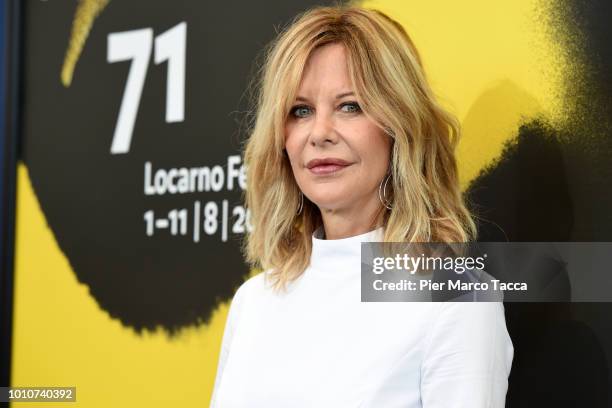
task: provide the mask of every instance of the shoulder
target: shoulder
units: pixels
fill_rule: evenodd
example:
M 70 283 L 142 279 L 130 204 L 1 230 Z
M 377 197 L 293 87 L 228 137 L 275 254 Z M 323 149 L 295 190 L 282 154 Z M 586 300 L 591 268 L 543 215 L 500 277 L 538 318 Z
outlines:
M 257 295 L 262 293 L 266 288 L 267 283 L 266 276 L 269 276 L 271 269 L 258 273 L 248 278 L 239 286 L 234 295 L 233 302 L 239 302 L 241 303 L 245 301 L 245 299 L 257 297 Z

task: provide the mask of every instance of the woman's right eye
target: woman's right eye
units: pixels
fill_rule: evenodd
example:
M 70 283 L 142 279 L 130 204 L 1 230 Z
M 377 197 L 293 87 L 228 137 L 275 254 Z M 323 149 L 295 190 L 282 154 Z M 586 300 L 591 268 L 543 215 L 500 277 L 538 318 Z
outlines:
M 303 105 L 299 105 L 292 108 L 291 113 L 294 117 L 301 118 L 306 117 L 310 112 L 310 108 L 307 106 Z

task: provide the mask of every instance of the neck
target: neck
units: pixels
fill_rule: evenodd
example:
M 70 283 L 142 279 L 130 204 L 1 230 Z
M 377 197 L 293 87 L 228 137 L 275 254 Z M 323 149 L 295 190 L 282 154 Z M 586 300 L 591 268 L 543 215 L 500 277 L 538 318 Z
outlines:
M 370 216 L 362 217 L 358 217 L 353 214 L 348 214 L 336 211 L 321 211 L 323 226 L 323 238 L 332 240 L 345 238 L 363 234 L 378 228 L 384 224 L 385 209 L 382 205 L 378 205 L 374 210 L 369 212 Z M 368 212 L 361 211 L 362 214 Z
M 312 238 L 312 249 L 310 263 L 311 269 L 310 274 L 313 276 L 322 276 L 330 278 L 348 276 L 358 276 L 361 272 L 362 242 L 380 242 L 384 235 L 384 227 L 382 226 L 364 233 L 340 239 L 323 239 L 323 227 L 321 226 L 314 231 Z

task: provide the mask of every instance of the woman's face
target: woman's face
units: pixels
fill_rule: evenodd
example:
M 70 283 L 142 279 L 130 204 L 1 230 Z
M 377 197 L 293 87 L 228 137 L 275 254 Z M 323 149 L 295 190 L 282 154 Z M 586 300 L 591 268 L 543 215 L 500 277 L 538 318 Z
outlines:
M 388 171 L 392 139 L 360 110 L 349 76 L 344 46 L 338 42 L 319 47 L 313 51 L 307 62 L 294 104 L 289 113 L 285 128 L 285 146 L 297 184 L 305 195 L 322 210 L 341 210 L 349 208 L 371 208 L 378 198 L 378 186 Z M 333 159 L 331 163 L 316 166 L 317 159 Z

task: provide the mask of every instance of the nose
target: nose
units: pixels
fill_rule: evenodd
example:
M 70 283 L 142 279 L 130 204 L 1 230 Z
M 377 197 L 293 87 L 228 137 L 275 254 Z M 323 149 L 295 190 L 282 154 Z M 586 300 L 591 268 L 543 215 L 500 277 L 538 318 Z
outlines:
M 337 141 L 337 135 L 335 131 L 334 122 L 330 113 L 318 111 L 315 115 L 314 121 L 312 121 L 312 126 L 309 137 L 309 141 L 312 146 L 322 146 L 327 142 L 335 144 Z

